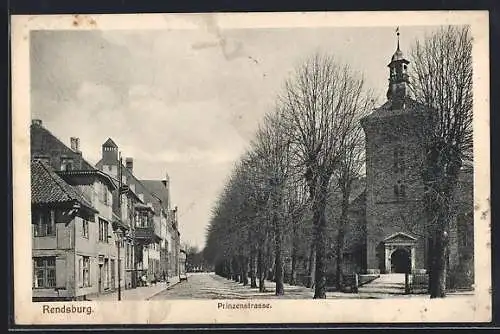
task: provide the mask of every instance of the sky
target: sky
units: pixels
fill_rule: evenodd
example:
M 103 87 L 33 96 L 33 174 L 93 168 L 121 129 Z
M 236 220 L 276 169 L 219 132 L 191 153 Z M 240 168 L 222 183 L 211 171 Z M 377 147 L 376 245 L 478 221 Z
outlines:
M 134 174 L 140 179 L 164 179 L 167 172 L 170 178 L 172 205 L 178 205 L 181 242 L 203 248 L 205 241 L 205 229 L 210 220 L 211 210 L 234 165 L 245 151 L 263 115 L 272 109 L 277 95 L 296 66 L 316 51 L 329 53 L 363 75 L 368 86 L 376 93 L 378 105 L 384 103 L 388 77 L 387 65 L 396 48 L 395 27 L 340 28 L 327 28 L 158 30 L 57 30 L 33 31 L 30 36 L 31 106 L 32 118 L 41 119 L 45 127 L 69 146 L 70 137 L 79 137 L 84 158 L 94 164 L 101 158 L 101 145 L 110 137 L 116 142 L 123 157 L 134 157 Z M 404 53 L 416 39 L 422 39 L 436 27 L 400 27 L 401 48 Z

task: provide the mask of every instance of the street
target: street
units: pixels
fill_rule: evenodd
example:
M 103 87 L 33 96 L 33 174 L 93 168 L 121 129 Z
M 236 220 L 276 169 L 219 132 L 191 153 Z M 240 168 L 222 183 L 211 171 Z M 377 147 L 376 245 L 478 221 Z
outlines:
M 284 284 L 285 295 L 279 296 L 275 296 L 275 283 L 270 281 L 265 281 L 266 292 L 260 293 L 257 288 L 251 288 L 250 285 L 244 286 L 240 283 L 221 277 L 212 272 L 210 273 L 188 273 L 188 280 L 171 286 L 171 287 L 156 294 L 147 300 L 165 300 L 188 299 L 312 299 L 314 292 L 313 290 L 302 286 L 292 286 L 288 284 Z M 428 298 L 427 294 L 416 295 L 388 294 L 377 292 L 343 293 L 344 292 L 327 292 L 327 299 L 372 299 L 395 298 Z M 469 297 L 473 293 L 451 293 L 447 295 L 450 297 Z
M 298 286 L 292 286 L 285 284 L 285 296 L 274 296 L 274 283 L 266 280 L 266 292 L 262 293 L 256 288 L 250 288 L 250 286 L 244 286 L 240 283 L 223 278 L 212 273 L 189 273 L 187 281 L 182 281 L 171 288 L 163 291 L 150 299 L 151 300 L 176 299 L 268 299 L 272 298 L 289 299 L 312 299 L 313 291 L 307 288 Z

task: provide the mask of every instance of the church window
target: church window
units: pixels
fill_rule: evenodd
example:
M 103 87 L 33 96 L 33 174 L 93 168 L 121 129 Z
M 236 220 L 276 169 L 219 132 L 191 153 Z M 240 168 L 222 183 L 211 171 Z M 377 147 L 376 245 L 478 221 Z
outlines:
M 403 173 L 404 169 L 404 152 L 403 148 L 398 146 L 394 150 L 394 172 L 397 173 Z
M 397 199 L 401 199 L 406 197 L 406 185 L 400 180 L 398 180 L 396 185 L 394 185 L 394 194 Z

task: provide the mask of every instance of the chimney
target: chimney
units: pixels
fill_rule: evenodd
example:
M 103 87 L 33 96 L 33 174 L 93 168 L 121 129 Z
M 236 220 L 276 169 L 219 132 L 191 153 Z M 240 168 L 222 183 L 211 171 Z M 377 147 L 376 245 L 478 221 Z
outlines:
M 32 119 L 32 125 L 41 126 L 42 126 L 42 120 L 40 119 Z
M 72 150 L 78 153 L 80 153 L 80 139 L 76 137 L 72 137 L 70 138 L 71 148 Z
M 126 158 L 126 163 L 125 165 L 128 170 L 132 173 L 133 173 L 133 158 L 129 157 Z

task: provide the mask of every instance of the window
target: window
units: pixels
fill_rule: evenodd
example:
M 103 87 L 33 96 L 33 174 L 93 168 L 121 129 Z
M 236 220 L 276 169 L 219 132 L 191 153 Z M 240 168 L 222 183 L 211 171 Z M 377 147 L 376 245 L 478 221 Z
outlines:
M 140 226 L 140 217 L 138 212 L 136 212 L 134 216 L 135 227 L 136 225 L 137 227 Z
M 33 283 L 33 288 L 52 288 L 56 287 L 56 261 L 55 257 L 37 257 L 33 259 L 34 272 Z
M 136 214 L 136 226 L 139 227 L 147 227 L 148 225 L 148 215 L 144 213 L 139 213 L 141 214 Z
M 73 159 L 69 158 L 62 158 L 61 161 L 61 171 L 68 171 L 73 169 Z
M 35 161 L 40 161 L 46 163 L 48 165 L 50 165 L 50 157 L 46 156 L 34 156 L 33 159 Z
M 55 236 L 55 214 L 54 210 L 32 210 L 32 219 L 33 235 L 36 237 L 51 236 Z
M 108 259 L 104 259 L 103 271 L 104 273 L 104 290 L 109 289 L 110 281 L 109 265 L 109 261 Z
M 398 147 L 395 148 L 394 153 L 394 172 L 397 173 L 403 173 L 404 171 L 404 152 L 403 148 L 398 146 Z
M 125 243 L 125 267 L 126 269 L 129 268 L 129 259 L 130 253 L 129 253 L 130 251 L 129 246 L 131 246 L 127 243 L 126 245 Z
M 108 189 L 106 187 L 106 186 L 103 185 L 103 203 L 107 205 L 109 204 L 108 200 L 109 202 Z
M 79 286 L 82 287 L 89 287 L 91 286 L 90 277 L 90 257 L 86 256 L 81 256 L 78 261 L 79 265 L 79 277 L 78 275 L 79 281 Z
M 102 242 L 108 243 L 109 242 L 108 237 L 109 233 L 108 235 L 109 224 L 108 222 L 100 218 L 99 219 L 99 241 Z
M 89 221 L 85 219 L 83 219 L 82 222 L 82 237 L 87 238 L 88 240 L 89 236 Z
M 403 184 L 401 180 L 398 180 L 396 185 L 394 187 L 394 193 L 395 195 L 398 199 L 407 197 L 406 196 L 406 188 L 405 184 Z

